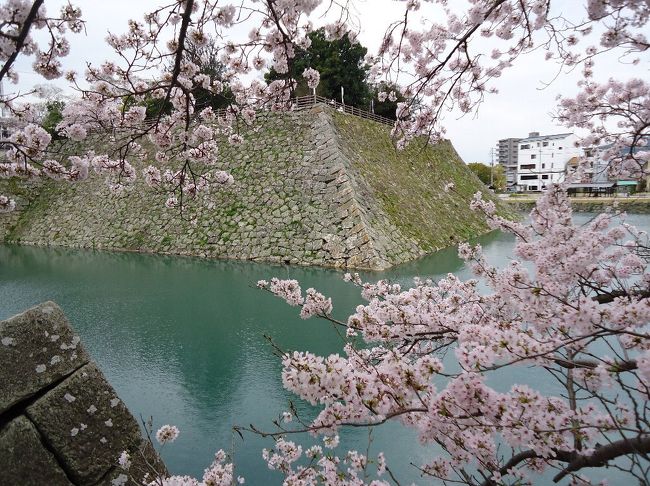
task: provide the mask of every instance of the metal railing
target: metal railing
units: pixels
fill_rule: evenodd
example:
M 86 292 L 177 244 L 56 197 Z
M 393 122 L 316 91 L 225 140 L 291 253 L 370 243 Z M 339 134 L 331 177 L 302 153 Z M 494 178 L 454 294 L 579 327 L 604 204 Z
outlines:
M 393 127 L 395 121 L 393 120 L 350 105 L 345 105 L 339 102 L 317 95 L 307 95 L 292 99 L 293 110 L 299 110 L 309 108 L 319 104 L 324 104 L 338 111 L 374 121 L 383 124 Z M 214 111 L 216 117 L 220 118 L 225 116 L 227 112 L 227 108 L 223 108 Z M 262 112 L 267 110 L 261 109 Z
M 307 95 L 305 96 L 294 98 L 294 105 L 297 110 L 311 107 L 318 104 L 324 104 L 331 107 L 336 110 L 342 112 L 370 120 L 387 125 L 392 126 L 394 125 L 395 121 L 390 119 L 350 105 L 346 105 L 339 102 L 316 95 Z

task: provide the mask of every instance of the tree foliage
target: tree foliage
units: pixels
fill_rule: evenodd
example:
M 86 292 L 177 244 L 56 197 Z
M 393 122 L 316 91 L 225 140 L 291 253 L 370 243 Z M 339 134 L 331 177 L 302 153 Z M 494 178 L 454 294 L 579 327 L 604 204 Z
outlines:
M 269 81 L 292 78 L 299 81 L 295 91 L 297 96 L 305 95 L 311 93 L 302 77 L 303 70 L 310 68 L 317 70 L 320 74 L 320 83 L 316 89 L 318 95 L 339 101 L 341 100 L 341 88 L 343 88 L 345 104 L 365 109 L 369 107 L 371 92 L 366 80 L 368 68 L 364 60 L 368 50 L 358 42 L 351 40 L 348 32 L 339 38 L 329 39 L 324 28 L 308 33 L 309 47 L 302 49 L 298 49 L 288 72 L 280 75 L 273 67 L 265 77 Z
M 60 100 L 52 100 L 45 103 L 45 113 L 41 122 L 42 126 L 50 135 L 55 140 L 60 138 L 56 128 L 59 123 L 63 120 L 63 116 L 62 112 L 65 107 L 65 103 Z
M 505 190 L 506 184 L 506 178 L 503 166 L 496 164 L 492 167 L 479 162 L 468 163 L 468 166 L 486 186 L 499 191 Z
M 396 116 L 398 105 L 398 103 L 403 103 L 408 101 L 399 88 L 395 83 L 380 82 L 372 87 L 371 92 L 373 103 L 372 105 L 374 114 L 393 120 L 396 120 Z M 390 97 L 390 93 L 395 94 Z

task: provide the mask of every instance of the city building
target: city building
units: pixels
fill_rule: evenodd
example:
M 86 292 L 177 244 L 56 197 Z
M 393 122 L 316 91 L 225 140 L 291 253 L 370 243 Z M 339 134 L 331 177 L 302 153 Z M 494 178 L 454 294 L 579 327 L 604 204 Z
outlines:
M 549 184 L 563 181 L 568 164 L 577 161 L 581 154 L 581 149 L 576 146 L 577 137 L 572 133 L 567 133 L 548 135 L 541 135 L 537 132 L 531 132 L 528 137 L 518 140 L 518 146 L 517 189 L 523 191 L 541 191 Z
M 504 172 L 506 176 L 506 190 L 511 191 L 516 190 L 517 182 L 517 178 L 519 138 L 506 138 L 498 141 L 497 148 L 497 162 L 504 168 Z
M 584 159 L 581 163 L 583 169 L 581 180 L 571 183 L 568 187 L 569 195 L 587 194 L 592 195 L 608 195 L 624 193 L 630 194 L 638 190 L 647 190 L 647 182 L 628 177 L 618 177 L 610 171 L 612 160 L 608 156 L 612 144 L 584 149 Z M 619 157 L 627 158 L 630 152 L 634 153 L 650 149 L 650 137 L 645 142 L 641 141 L 640 145 L 633 149 L 626 147 L 619 151 Z M 578 165 L 578 161 L 570 160 L 567 166 L 567 171 L 574 170 Z

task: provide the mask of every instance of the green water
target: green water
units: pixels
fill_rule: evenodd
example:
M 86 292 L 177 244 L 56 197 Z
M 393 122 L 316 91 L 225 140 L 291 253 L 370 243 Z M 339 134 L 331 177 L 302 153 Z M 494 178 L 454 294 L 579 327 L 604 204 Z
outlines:
M 342 273 L 333 270 L 159 256 L 7 246 L 0 246 L 0 320 L 46 300 L 53 300 L 63 308 L 86 347 L 135 416 L 153 417 L 156 424 L 174 423 L 182 430 L 179 439 L 161 452 L 172 473 L 200 476 L 218 448 L 233 449 L 238 473 L 245 475 L 248 485 L 279 484 L 281 478 L 268 470 L 261 458 L 261 449 L 272 444 L 270 440 L 247 434 L 243 441 L 231 432 L 232 426 L 253 424 L 263 429 L 272 429 L 271 421 L 286 409 L 287 400 L 294 397 L 281 388 L 280 365 L 264 335 L 268 335 L 284 350 L 305 350 L 325 354 L 341 351 L 341 337 L 325 322 L 297 318 L 298 311 L 278 299 L 254 288 L 255 281 L 272 277 L 297 278 L 304 288 L 313 287 L 334 298 L 334 315 L 343 319 L 361 302 L 357 290 L 342 281 Z M 416 471 L 407 464 L 429 460 L 432 451 L 419 445 L 411 432 L 394 423 L 374 430 L 370 452 L 383 450 L 404 484 L 419 478 Z M 438 276 L 451 272 L 468 279 L 470 275 L 452 248 L 386 272 L 362 274 L 365 279 L 391 278 L 408 284 L 414 276 Z M 480 239 L 489 261 L 503 265 L 512 255 L 513 237 L 495 232 Z M 340 449 L 355 448 L 365 451 L 368 446 L 368 433 L 359 429 L 343 433 Z M 523 368 L 512 373 L 507 389 L 513 381 L 530 380 L 530 370 Z M 648 216 L 631 216 L 630 222 L 650 230 Z M 314 411 L 297 401 L 300 410 L 308 416 Z M 548 388 L 543 382 L 537 388 Z

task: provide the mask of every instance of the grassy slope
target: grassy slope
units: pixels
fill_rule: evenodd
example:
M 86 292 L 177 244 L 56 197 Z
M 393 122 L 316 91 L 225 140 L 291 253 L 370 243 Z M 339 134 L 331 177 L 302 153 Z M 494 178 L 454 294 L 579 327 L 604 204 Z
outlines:
M 473 194 L 478 191 L 482 191 L 486 199 L 493 199 L 498 206 L 500 214 L 509 215 L 510 211 L 490 195 L 488 190 L 464 164 L 448 140 L 434 145 L 425 144 L 423 140 L 415 140 L 403 151 L 396 151 L 389 135 L 390 127 L 333 111 L 334 123 L 353 164 L 370 186 L 375 197 L 379 201 L 393 223 L 407 236 L 415 239 L 426 252 L 447 246 L 460 239 L 466 239 L 488 231 L 487 227 L 480 216 L 469 209 L 469 203 Z M 443 192 L 446 182 L 454 182 L 455 190 L 450 193 Z

